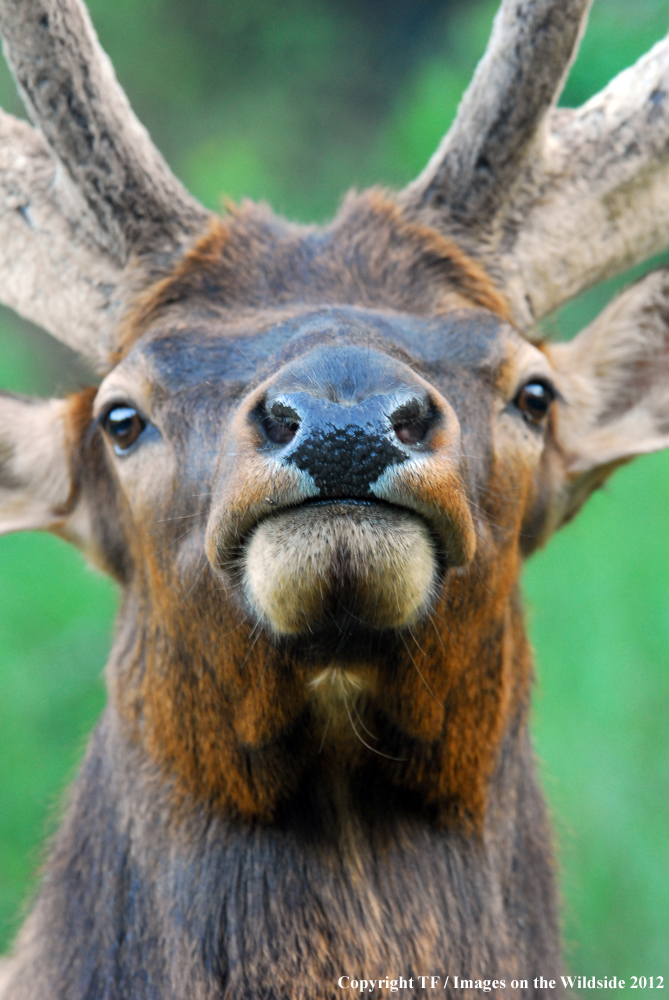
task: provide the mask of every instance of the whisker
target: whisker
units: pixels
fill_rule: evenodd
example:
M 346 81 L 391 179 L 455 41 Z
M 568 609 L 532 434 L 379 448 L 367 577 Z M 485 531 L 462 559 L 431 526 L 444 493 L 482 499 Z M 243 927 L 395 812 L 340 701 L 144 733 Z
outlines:
M 203 553 L 198 564 L 202 563 L 201 567 L 187 593 L 179 603 L 182 605 L 192 593 L 195 587 L 201 578 L 207 566 L 207 560 L 206 553 Z
M 484 578 L 477 560 L 474 557 L 473 563 L 479 578 L 479 581 L 489 596 L 492 596 L 492 593 L 486 585 L 484 581 Z
M 193 530 L 199 526 L 196 524 L 190 527 L 183 533 L 179 535 L 161 549 L 159 550 L 157 554 L 160 554 L 168 549 L 177 542 L 188 535 Z
M 373 739 L 378 741 L 379 737 L 372 733 L 367 726 L 361 716 L 358 709 L 356 701 L 353 705 L 353 710 L 355 714 L 358 721 L 362 727 L 365 732 Z
M 439 640 L 444 658 L 446 655 L 446 653 L 441 634 L 435 622 L 433 613 L 428 613 L 428 619 L 434 630 Z M 444 623 L 444 625 L 450 633 L 450 630 L 446 624 L 443 619 L 439 619 Z
M 222 635 L 219 639 L 224 639 L 231 635 L 241 627 L 248 620 L 250 616 L 247 614 L 235 627 Z
M 319 756 L 322 752 L 327 734 L 334 714 L 334 708 L 330 713 L 324 728 L 323 734 L 320 745 L 318 751 Z
M 400 633 L 403 642 L 410 658 L 425 687 L 439 707 L 443 709 L 444 705 L 440 702 L 430 687 L 418 666 L 409 648 L 403 635 Z
M 209 509 L 201 511 L 191 514 L 165 518 L 156 519 L 155 523 L 166 523 L 186 519 L 190 519 L 205 516 L 209 514 Z
M 247 662 L 261 635 L 261 623 L 257 621 L 250 633 L 249 638 L 250 640 L 254 633 L 256 633 L 254 638 L 239 668 L 240 672 L 242 671 Z
M 348 702 L 345 696 L 342 695 L 351 726 L 358 740 L 368 749 L 372 752 L 386 759 L 399 762 L 405 762 L 407 758 L 398 758 L 384 753 L 366 742 L 355 727 Z
M 415 644 L 421 653 L 425 657 L 427 655 L 420 645 L 412 629 L 409 626 L 408 629 L 409 633 Z

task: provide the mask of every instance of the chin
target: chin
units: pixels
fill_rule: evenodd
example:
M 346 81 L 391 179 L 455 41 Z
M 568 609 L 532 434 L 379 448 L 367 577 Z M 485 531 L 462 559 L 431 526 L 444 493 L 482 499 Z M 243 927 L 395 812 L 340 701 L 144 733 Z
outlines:
M 243 583 L 246 600 L 263 625 L 277 636 L 311 635 L 327 631 L 344 620 L 358 624 L 362 630 L 407 629 L 424 617 L 435 599 L 442 573 L 433 535 L 424 521 L 413 512 L 386 504 L 345 500 L 299 505 L 267 517 L 254 528 L 248 540 L 243 557 Z

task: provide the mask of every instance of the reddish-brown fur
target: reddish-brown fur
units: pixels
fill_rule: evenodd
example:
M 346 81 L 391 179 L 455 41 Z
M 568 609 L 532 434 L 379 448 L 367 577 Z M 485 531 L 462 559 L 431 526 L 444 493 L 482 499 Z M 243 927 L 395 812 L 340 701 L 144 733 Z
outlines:
M 374 189 L 347 197 L 335 222 L 324 232 L 331 237 L 322 249 L 300 262 L 306 234 L 315 232 L 313 227 L 290 225 L 277 232 L 276 221 L 267 207 L 246 201 L 240 207 L 228 202 L 226 218 L 212 217 L 208 231 L 170 272 L 138 295 L 136 304 L 126 321 L 114 361 L 120 360 L 132 344 L 167 307 L 211 296 L 230 310 L 325 302 L 405 310 L 420 316 L 450 311 L 460 303 L 469 302 L 509 320 L 508 304 L 485 270 L 454 242 L 435 230 L 407 218 L 386 191 Z M 281 285 L 281 294 L 275 293 L 277 278 Z
M 306 711 L 308 668 L 294 663 L 252 624 L 211 612 L 211 595 L 203 593 L 195 619 L 190 601 L 184 611 L 182 591 L 176 587 L 169 549 L 157 556 L 139 534 L 133 561 L 146 567 L 147 617 L 142 651 L 149 659 L 139 672 L 128 663 L 114 688 L 122 716 L 154 757 L 177 776 L 182 795 L 195 794 L 249 819 L 269 820 L 293 787 L 281 783 L 273 771 L 251 782 L 245 774 L 246 759 L 289 728 Z M 374 191 L 348 198 L 332 228 L 333 242 L 307 266 L 317 281 L 306 284 L 294 265 L 305 230 L 294 226 L 276 236 L 276 219 L 251 203 L 231 208 L 228 220 L 213 219 L 209 230 L 171 273 L 143 293 L 128 320 L 119 358 L 172 306 L 210 299 L 230 310 L 257 304 L 269 308 L 323 301 L 389 308 L 425 315 L 452 311 L 460 299 L 508 318 L 505 302 L 481 267 L 441 234 L 408 220 L 385 192 Z M 508 538 L 507 551 L 496 551 L 494 562 L 480 555 L 475 570 L 455 579 L 430 618 L 410 640 L 400 643 L 390 718 L 411 742 L 407 766 L 386 765 L 392 782 L 417 794 L 442 817 L 482 829 L 488 785 L 511 713 L 527 703 L 531 668 L 519 611 L 510 598 L 519 573 L 515 544 L 526 499 L 524 494 L 513 507 L 492 502 L 484 514 Z M 317 718 L 302 749 L 305 764 L 322 739 Z M 180 662 L 169 663 L 169 650 L 188 648 L 192 667 L 186 675 Z M 503 469 L 490 484 L 491 496 L 509 496 Z M 360 249 L 367 271 L 350 274 L 351 256 Z M 212 662 L 211 650 L 219 643 L 222 627 L 226 650 Z M 366 754 L 363 746 L 356 745 L 350 766 Z M 489 581 L 482 599 L 481 573 Z

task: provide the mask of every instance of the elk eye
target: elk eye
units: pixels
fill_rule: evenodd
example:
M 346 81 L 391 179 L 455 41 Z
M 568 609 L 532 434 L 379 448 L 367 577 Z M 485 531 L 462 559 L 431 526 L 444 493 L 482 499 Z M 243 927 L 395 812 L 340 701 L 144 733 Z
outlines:
M 135 443 L 146 426 L 146 422 L 132 406 L 116 406 L 109 411 L 103 421 L 103 427 L 113 443 L 117 455 L 125 454 Z
M 534 425 L 540 425 L 547 415 L 551 404 L 555 398 L 555 391 L 548 385 L 542 382 L 532 381 L 523 386 L 513 402 L 528 422 Z

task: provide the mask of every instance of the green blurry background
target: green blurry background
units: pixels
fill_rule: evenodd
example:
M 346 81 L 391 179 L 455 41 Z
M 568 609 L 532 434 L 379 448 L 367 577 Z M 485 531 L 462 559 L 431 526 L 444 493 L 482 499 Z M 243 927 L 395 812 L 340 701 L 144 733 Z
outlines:
M 267 199 L 280 211 L 303 221 L 325 220 L 333 213 L 345 189 L 374 182 L 402 185 L 421 170 L 454 115 L 457 102 L 485 45 L 496 3 L 481 0 L 90 0 L 93 21 L 136 110 L 176 172 L 202 201 L 215 209 L 222 196 Z M 578 974 L 669 975 L 669 455 L 657 455 L 624 469 L 529 566 L 525 578 L 528 614 L 539 667 L 533 719 L 536 745 L 559 839 L 565 933 L 570 963 Z M 109 645 L 117 597 L 113 586 L 86 566 L 76 552 L 50 536 L 26 535 L 0 539 L 0 950 L 7 947 L 31 891 L 44 837 L 49 832 L 105 697 L 101 674 Z M 589 28 L 562 102 L 578 105 L 649 47 L 669 29 L 668 0 L 596 0 Z M 86 382 L 87 374 L 62 347 L 7 312 L 0 313 L 0 386 L 43 395 L 62 392 Z M 622 281 L 588 293 L 545 324 L 552 336 L 570 336 L 593 317 Z M 4 64 L 0 69 L 0 105 L 18 114 L 23 112 Z

